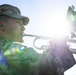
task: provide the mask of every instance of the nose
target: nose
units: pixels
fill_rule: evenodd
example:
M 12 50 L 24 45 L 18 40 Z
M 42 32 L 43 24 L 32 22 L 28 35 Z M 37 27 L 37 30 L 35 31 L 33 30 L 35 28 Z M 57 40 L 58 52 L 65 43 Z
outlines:
M 24 31 L 25 29 L 25 28 L 22 24 L 21 30 Z

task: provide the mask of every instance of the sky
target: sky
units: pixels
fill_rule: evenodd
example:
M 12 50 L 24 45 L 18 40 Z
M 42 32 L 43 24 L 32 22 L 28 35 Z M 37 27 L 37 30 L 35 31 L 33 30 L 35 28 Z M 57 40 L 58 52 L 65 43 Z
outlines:
M 25 16 L 29 17 L 30 21 L 29 24 L 24 28 L 26 29 L 25 32 L 27 34 L 31 34 L 43 36 L 50 36 L 50 37 L 54 35 L 54 34 L 58 34 L 57 35 L 64 33 L 63 32 L 63 31 L 67 31 L 66 27 L 67 29 L 68 25 L 67 27 L 68 22 L 67 24 L 66 19 L 66 15 L 68 7 L 69 6 L 73 5 L 76 6 L 76 1 L 74 0 L 0 0 L 0 4 L 10 4 L 16 6 L 21 10 L 21 14 Z M 28 46 L 32 46 L 33 42 L 33 39 L 35 38 L 25 37 L 24 38 L 24 44 Z M 76 75 L 75 69 L 76 67 L 75 65 L 73 68 L 65 73 L 65 75 Z M 60 33 L 61 31 L 62 33 Z

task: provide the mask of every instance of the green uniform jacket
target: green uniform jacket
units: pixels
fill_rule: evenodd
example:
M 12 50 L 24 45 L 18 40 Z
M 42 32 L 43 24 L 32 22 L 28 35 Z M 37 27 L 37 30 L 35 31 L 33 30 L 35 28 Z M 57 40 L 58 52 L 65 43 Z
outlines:
M 8 62 L 7 66 L 2 66 L 4 65 L 0 64 L 0 75 L 36 75 L 40 72 L 38 70 L 39 62 L 40 54 L 38 53 L 32 48 L 31 47 L 27 48 L 27 47 L 20 44 L 11 42 L 6 42 L 8 43 L 4 44 L 2 50 L 6 50 L 4 52 L 4 54 L 6 58 L 7 64 Z M 9 44 L 9 48 L 8 46 Z

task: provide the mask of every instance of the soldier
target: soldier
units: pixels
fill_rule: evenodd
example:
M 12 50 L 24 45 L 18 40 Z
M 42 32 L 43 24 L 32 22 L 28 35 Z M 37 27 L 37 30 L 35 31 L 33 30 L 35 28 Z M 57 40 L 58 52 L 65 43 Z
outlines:
M 19 9 L 19 8 L 16 7 L 8 4 L 2 4 L 4 5 L 0 5 L 0 75 L 56 75 L 56 74 L 60 75 L 60 74 L 62 75 L 64 71 L 71 67 L 75 64 L 75 61 L 72 54 L 69 50 L 65 44 L 65 41 L 63 40 L 57 41 L 57 39 L 51 42 L 52 46 L 50 45 L 48 49 L 44 52 L 41 54 L 37 53 L 33 48 L 25 46 L 21 44 L 19 44 L 23 42 L 23 31 L 25 30 L 24 26 L 26 26 L 29 22 L 29 18 L 21 15 L 21 13 Z
M 24 46 L 19 43 L 22 43 L 23 41 L 23 31 L 25 30 L 24 26 L 26 26 L 29 22 L 29 18 L 24 16 L 22 16 L 20 11 L 17 7 L 7 4 L 2 4 L 4 5 L 0 5 L 0 57 L 1 55 L 0 60 L 0 75 L 32 75 L 30 74 L 34 75 L 37 75 L 36 69 L 36 65 L 39 59 L 39 56 L 40 54 L 36 52 L 33 48 Z M 36 71 L 36 74 L 35 73 Z

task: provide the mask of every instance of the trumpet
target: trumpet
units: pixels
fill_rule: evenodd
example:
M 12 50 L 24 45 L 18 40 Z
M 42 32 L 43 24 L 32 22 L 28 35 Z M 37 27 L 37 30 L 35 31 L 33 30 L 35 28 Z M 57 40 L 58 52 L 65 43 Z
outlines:
M 30 37 L 34 37 L 33 43 L 33 47 L 37 49 L 38 50 L 44 50 L 49 47 L 47 46 L 49 45 L 42 45 L 41 47 L 37 47 L 36 45 L 36 41 L 41 39 L 42 40 L 48 40 L 48 41 L 52 39 L 51 37 L 47 36 L 42 36 L 29 34 L 25 34 L 22 36 L 27 37 L 25 36 Z
M 50 41 L 54 38 L 47 36 L 42 36 L 29 34 L 25 34 L 22 36 L 27 37 L 25 36 L 30 37 L 34 37 L 33 43 L 33 47 L 37 49 L 38 50 L 45 50 L 50 46 L 48 45 L 42 45 L 41 47 L 37 47 L 36 45 L 36 41 L 41 39 L 42 40 L 46 40 Z M 69 38 L 67 42 L 69 42 L 69 44 L 72 43 L 76 44 L 76 39 L 70 38 L 70 40 Z M 70 47 L 72 53 L 75 54 L 76 54 L 76 49 Z
M 51 39 L 51 37 L 47 36 L 42 36 L 29 34 L 23 34 L 23 36 L 34 37 L 42 39 Z

